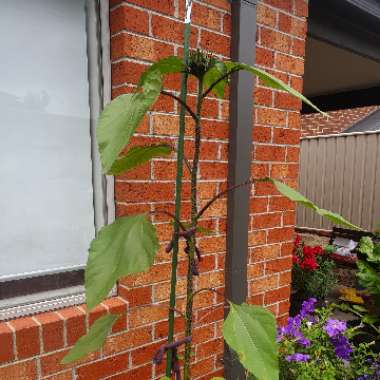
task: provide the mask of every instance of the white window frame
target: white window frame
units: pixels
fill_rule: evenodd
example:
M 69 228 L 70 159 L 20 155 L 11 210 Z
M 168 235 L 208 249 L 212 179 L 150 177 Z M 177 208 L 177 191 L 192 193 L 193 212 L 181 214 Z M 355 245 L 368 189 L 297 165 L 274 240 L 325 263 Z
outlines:
M 102 173 L 95 132 L 97 119 L 104 106 L 111 101 L 111 70 L 110 47 L 109 8 L 109 0 L 86 0 L 86 21 L 89 91 L 90 113 L 90 128 L 92 148 L 92 168 L 94 209 L 95 219 L 94 224 L 97 232 L 104 225 L 112 223 L 115 218 L 114 187 L 114 178 L 110 176 L 104 176 Z M 7 304 L 7 302 L 0 303 L 0 320 L 7 320 L 23 316 L 57 309 L 85 302 L 84 286 L 80 285 L 51 291 L 41 292 L 16 298 Z M 116 295 L 116 288 L 110 294 Z

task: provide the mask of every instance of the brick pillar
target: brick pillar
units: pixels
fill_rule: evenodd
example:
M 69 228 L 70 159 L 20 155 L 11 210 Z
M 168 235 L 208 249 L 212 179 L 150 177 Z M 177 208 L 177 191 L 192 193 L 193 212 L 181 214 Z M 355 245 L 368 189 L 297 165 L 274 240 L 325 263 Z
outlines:
M 121 281 L 118 288 L 119 295 L 104 302 L 86 317 L 84 306 L 76 306 L 0 324 L 0 378 L 19 380 L 87 380 L 158 379 L 163 373 L 165 367 L 152 365 L 153 352 L 166 340 L 170 258 L 163 248 L 170 238 L 171 226 L 168 219 L 157 214 L 154 218 L 161 244 L 155 265 L 150 271 Z M 165 56 L 182 54 L 182 40 L 184 8 L 182 0 L 111 0 L 111 14 L 112 84 L 113 96 L 133 91 L 140 75 L 150 62 Z M 280 320 L 287 316 L 291 265 L 290 256 L 294 222 L 294 205 L 275 193 L 271 186 L 260 184 L 252 191 L 250 227 L 249 302 L 268 306 Z M 297 179 L 300 129 L 299 102 L 285 94 L 271 90 L 257 82 L 254 95 L 255 107 L 254 147 L 252 174 L 257 176 L 271 175 L 295 186 Z M 299 90 L 302 86 L 303 62 L 307 9 L 305 0 L 267 0 L 258 3 L 257 63 Z M 116 203 L 118 216 L 164 208 L 174 208 L 175 155 L 166 159 L 157 159 L 116 179 Z M 218 100 L 211 95 L 205 100 L 199 190 L 202 205 L 219 191 L 226 188 L 229 116 L 228 91 L 224 100 Z M 195 314 L 193 379 L 206 380 L 223 373 L 221 359 L 223 352 L 221 330 L 224 311 L 222 298 L 214 294 L 204 293 L 195 299 Z M 229 59 L 231 25 L 229 0 L 208 0 L 194 2 L 191 46 L 206 49 L 224 59 Z M 210 230 L 210 235 L 201 237 L 199 243 L 205 257 L 200 266 L 200 275 L 195 282 L 197 287 L 211 286 L 224 291 L 224 260 L 226 248 L 226 198 L 222 198 L 203 216 L 202 225 Z M 133 144 L 165 142 L 175 144 L 178 125 L 178 106 L 170 98 L 161 98 L 145 119 L 133 140 Z M 123 317 L 117 322 L 103 349 L 92 354 L 80 363 L 69 366 L 61 366 L 60 361 L 76 341 L 99 316 L 108 312 L 123 313 Z M 186 258 L 180 255 L 177 308 L 182 309 L 184 305 Z M 186 155 L 192 157 L 192 121 L 188 119 L 186 142 Z M 168 91 L 179 91 L 180 77 L 175 75 L 167 79 L 165 86 Z M 189 200 L 190 186 L 188 176 L 184 179 L 184 199 Z M 190 102 L 194 102 L 196 88 L 194 80 L 190 84 Z M 183 320 L 176 318 L 176 330 L 180 336 L 183 331 Z M 186 201 L 183 208 L 184 217 L 188 216 L 190 204 Z
M 251 200 L 250 252 L 248 271 L 249 281 L 248 293 L 250 302 L 268 307 L 281 323 L 288 315 L 292 263 L 291 256 L 295 217 L 295 209 L 294 204 L 278 194 L 271 185 L 260 183 L 253 189 Z M 267 88 L 258 80 L 254 92 L 255 118 L 253 131 L 254 147 L 253 152 L 252 175 L 256 177 L 271 176 L 281 180 L 291 186 L 297 186 L 300 130 L 300 101 L 285 93 Z M 261 0 L 257 6 L 257 31 L 256 64 L 298 90 L 302 92 L 302 79 L 304 64 L 306 30 L 307 4 L 306 0 Z

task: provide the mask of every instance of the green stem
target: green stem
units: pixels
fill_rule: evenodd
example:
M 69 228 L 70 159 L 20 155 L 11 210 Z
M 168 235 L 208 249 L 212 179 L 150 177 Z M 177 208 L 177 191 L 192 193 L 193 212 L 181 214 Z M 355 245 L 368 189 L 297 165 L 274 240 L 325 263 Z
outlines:
M 177 220 L 181 220 L 181 204 L 182 186 L 183 170 L 184 148 L 185 123 L 186 107 L 185 107 L 187 95 L 187 85 L 188 75 L 186 69 L 181 78 L 181 103 L 179 122 L 179 131 L 177 151 L 177 167 L 176 180 L 175 203 L 175 216 Z M 171 274 L 171 282 L 169 306 L 168 325 L 168 343 L 172 343 L 174 338 L 174 322 L 175 316 L 176 294 L 177 275 L 178 255 L 179 248 L 178 239 L 178 235 L 180 228 L 179 223 L 175 222 L 174 227 L 172 259 Z M 183 60 L 186 67 L 187 67 L 189 58 L 190 23 L 186 23 L 184 33 L 184 55 Z M 171 377 L 172 359 L 172 351 L 168 350 L 166 358 L 166 376 Z
M 191 176 L 191 227 L 197 227 L 197 179 L 200 155 L 201 139 L 201 124 L 200 120 L 201 116 L 201 111 L 203 99 L 202 94 L 203 90 L 202 81 L 199 79 L 198 86 L 197 104 L 196 115 L 197 117 L 195 125 L 195 130 L 194 155 Z M 196 234 L 194 233 L 190 240 L 188 258 L 187 285 L 186 319 L 185 324 L 185 336 L 191 336 L 192 330 L 193 308 L 193 270 L 196 240 Z M 185 344 L 184 367 L 184 380 L 190 380 L 190 375 L 191 351 L 192 347 L 191 342 Z

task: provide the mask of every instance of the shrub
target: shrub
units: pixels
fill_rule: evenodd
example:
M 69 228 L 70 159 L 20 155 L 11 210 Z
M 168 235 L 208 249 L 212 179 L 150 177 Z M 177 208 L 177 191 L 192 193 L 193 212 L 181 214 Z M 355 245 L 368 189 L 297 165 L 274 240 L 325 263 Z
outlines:
M 352 340 L 356 333 L 356 329 L 348 327 L 345 321 L 336 319 L 333 315 L 333 305 L 315 310 L 316 298 L 310 298 L 303 303 L 299 314 L 289 319 L 287 325 L 278 330 L 278 335 L 280 363 L 280 380 L 306 380 L 321 379 L 325 380 L 346 379 L 362 380 L 367 379 L 380 379 L 380 366 L 379 357 L 371 349 L 371 344 L 364 343 L 354 346 Z

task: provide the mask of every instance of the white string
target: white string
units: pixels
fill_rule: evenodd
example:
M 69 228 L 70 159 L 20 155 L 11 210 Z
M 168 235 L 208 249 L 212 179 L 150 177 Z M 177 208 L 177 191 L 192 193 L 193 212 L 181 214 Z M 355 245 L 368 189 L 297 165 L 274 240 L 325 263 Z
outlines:
M 192 6 L 193 0 L 186 0 L 186 10 L 185 23 L 191 23 L 191 18 Z

